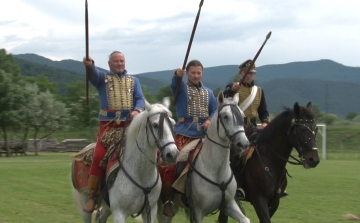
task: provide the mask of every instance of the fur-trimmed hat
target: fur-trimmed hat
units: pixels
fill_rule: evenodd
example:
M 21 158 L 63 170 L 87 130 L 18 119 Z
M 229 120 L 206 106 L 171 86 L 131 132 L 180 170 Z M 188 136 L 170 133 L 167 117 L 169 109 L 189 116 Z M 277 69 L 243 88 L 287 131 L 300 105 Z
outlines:
M 252 61 L 253 60 L 249 59 L 247 60 L 241 64 L 240 63 L 239 69 L 246 71 L 247 71 L 252 63 Z M 253 65 L 249 71 L 250 72 L 256 72 L 256 68 L 254 63 Z

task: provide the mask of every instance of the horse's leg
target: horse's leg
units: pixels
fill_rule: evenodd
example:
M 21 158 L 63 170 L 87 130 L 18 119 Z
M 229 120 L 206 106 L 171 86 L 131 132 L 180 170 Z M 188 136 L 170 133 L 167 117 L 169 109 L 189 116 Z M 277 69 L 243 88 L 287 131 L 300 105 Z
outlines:
M 116 223 L 125 223 L 126 221 L 126 217 L 127 217 L 123 212 L 119 211 L 116 211 L 112 213 L 113 215 L 113 222 Z
M 106 206 L 108 205 L 103 205 L 101 209 L 100 209 L 96 215 L 96 221 L 94 222 L 99 223 L 106 223 L 108 218 L 111 214 L 111 211 L 109 207 Z
M 205 213 L 204 215 L 202 208 L 198 207 L 196 207 L 194 208 L 195 212 L 195 223 L 202 223 L 203 221 L 204 216 L 205 218 Z
M 258 197 L 254 197 L 254 200 L 253 198 L 252 203 L 259 219 L 260 221 L 260 223 L 271 223 L 270 218 L 269 210 L 268 205 L 268 201 L 264 198 Z
M 92 213 L 87 213 L 89 212 L 82 211 L 83 222 L 86 223 L 91 223 L 92 217 Z
M 241 211 L 239 207 L 236 203 L 235 200 L 231 200 L 230 204 L 229 202 L 226 208 L 226 214 L 230 217 L 242 223 L 250 223 L 250 221 Z
M 272 217 L 278 208 L 280 201 L 280 199 L 279 198 L 275 198 L 273 202 L 272 202 L 270 207 L 269 208 L 269 212 L 270 218 Z
M 269 206 L 269 211 L 270 219 L 273 216 L 278 208 L 280 201 L 281 194 L 279 195 L 275 195 L 271 201 L 268 206 Z M 284 169 L 281 182 L 282 182 L 281 187 L 281 193 L 285 191 L 287 184 L 286 169 Z

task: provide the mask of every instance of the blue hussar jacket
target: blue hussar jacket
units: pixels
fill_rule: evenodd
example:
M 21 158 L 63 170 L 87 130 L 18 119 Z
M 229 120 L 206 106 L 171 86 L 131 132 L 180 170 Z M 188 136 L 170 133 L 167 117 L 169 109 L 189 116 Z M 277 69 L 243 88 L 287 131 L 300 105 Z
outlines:
M 201 125 L 208 119 L 211 119 L 215 113 L 217 108 L 217 101 L 214 95 L 212 90 L 206 87 L 200 82 L 199 86 L 195 86 L 188 81 L 186 83 L 182 81 L 179 90 L 176 105 L 176 109 L 178 121 L 175 127 L 176 134 L 184 135 L 184 136 L 197 138 L 205 136 L 205 131 Z M 174 76 L 172 79 L 171 88 L 172 94 L 175 95 L 177 83 L 180 77 Z
M 99 71 L 94 65 L 89 68 L 90 72 L 89 79 L 92 85 L 96 87 L 99 96 L 100 102 L 100 111 L 98 117 L 99 121 L 110 121 L 116 119 L 124 120 L 131 111 L 136 110 L 143 111 L 145 103 L 143 94 L 139 80 L 135 77 L 127 74 L 127 71 L 120 75 L 111 72 L 107 72 Z

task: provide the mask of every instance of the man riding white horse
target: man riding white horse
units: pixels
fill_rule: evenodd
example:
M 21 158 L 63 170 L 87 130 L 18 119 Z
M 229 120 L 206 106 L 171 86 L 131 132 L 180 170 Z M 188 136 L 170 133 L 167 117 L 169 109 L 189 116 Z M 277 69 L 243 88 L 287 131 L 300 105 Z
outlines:
M 192 60 L 187 65 L 184 71 L 181 67 L 174 72 L 171 85 L 171 90 L 173 95 L 177 96 L 176 110 L 178 121 L 176 124 L 175 129 L 176 133 L 175 140 L 178 150 L 180 150 L 190 142 L 203 137 L 211 122 L 211 119 L 215 113 L 217 108 L 217 102 L 212 90 L 204 86 L 201 81 L 201 78 L 203 74 L 203 66 L 199 60 Z M 179 169 L 182 168 L 184 163 L 179 163 L 177 164 L 170 165 L 163 167 L 159 167 L 163 182 L 161 194 L 161 198 L 164 204 L 163 214 L 169 217 L 174 216 L 174 211 L 172 208 L 172 202 L 173 190 L 172 185 L 175 180 L 176 165 Z M 186 83 L 180 80 L 186 74 L 188 79 Z
M 99 192 L 97 190 L 103 170 L 100 166 L 100 164 L 106 153 L 109 146 L 117 140 L 114 136 L 118 132 L 124 131 L 123 130 L 126 117 L 133 118 L 144 109 L 144 99 L 139 80 L 135 77 L 128 75 L 125 66 L 125 57 L 120 51 L 115 51 L 110 54 L 108 64 L 109 64 L 110 72 L 106 72 L 100 71 L 95 67 L 94 62 L 91 57 L 88 58 L 84 57 L 83 63 L 89 70 L 91 84 L 97 88 L 100 99 L 100 111 L 98 116 L 100 123 L 99 131 L 88 181 L 88 190 L 89 198 L 83 207 L 83 211 L 92 213 L 94 210 L 98 195 Z

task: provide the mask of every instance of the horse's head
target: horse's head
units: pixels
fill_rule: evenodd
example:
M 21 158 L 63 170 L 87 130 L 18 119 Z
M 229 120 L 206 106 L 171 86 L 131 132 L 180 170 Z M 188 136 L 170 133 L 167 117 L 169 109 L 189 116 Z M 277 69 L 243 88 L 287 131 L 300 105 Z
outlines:
M 164 98 L 162 104 L 156 104 L 150 105 L 146 100 L 145 105 L 145 112 L 147 112 L 147 120 L 146 129 L 148 136 L 148 143 L 152 146 L 156 146 L 160 152 L 162 160 L 169 164 L 175 163 L 179 152 L 174 141 L 174 129 L 175 121 L 171 117 L 172 115 L 168 108 L 170 105 L 170 101 L 168 97 Z
M 232 144 L 231 148 L 235 150 L 236 153 L 240 154 L 244 152 L 249 146 L 249 142 L 245 134 L 244 127 L 244 114 L 241 110 L 238 105 L 239 101 L 239 96 L 238 92 L 233 98 L 224 98 L 223 94 L 224 93 L 220 92 L 217 99 L 218 101 L 217 121 L 217 130 L 218 134 L 221 139 L 228 140 Z
M 289 135 L 289 141 L 291 144 L 298 152 L 304 168 L 315 168 L 320 161 L 318 154 L 318 150 L 316 144 L 316 136 L 318 128 L 315 122 L 315 116 L 310 101 L 305 108 L 305 106 L 299 106 L 298 103 L 295 103 L 293 111 L 294 111 L 294 118 L 288 133 Z

